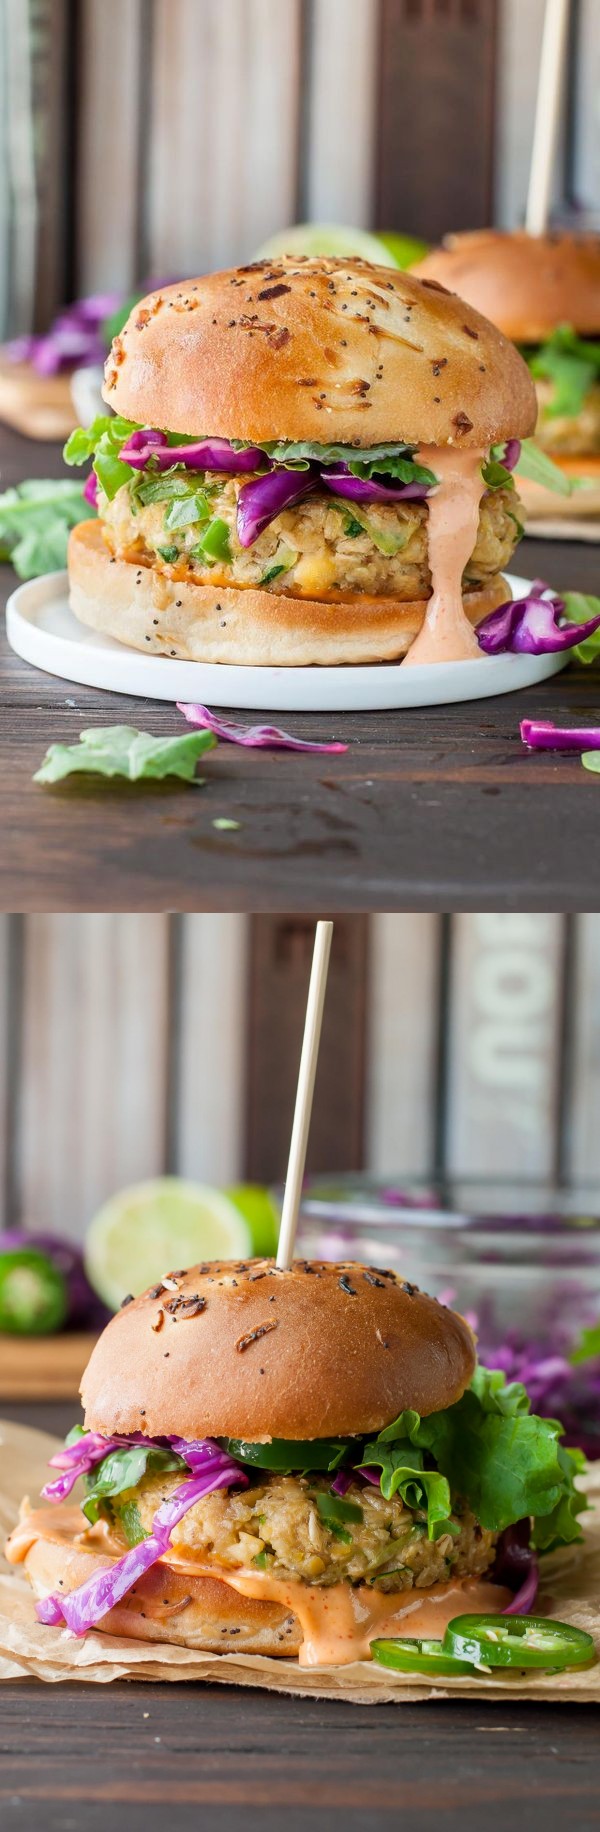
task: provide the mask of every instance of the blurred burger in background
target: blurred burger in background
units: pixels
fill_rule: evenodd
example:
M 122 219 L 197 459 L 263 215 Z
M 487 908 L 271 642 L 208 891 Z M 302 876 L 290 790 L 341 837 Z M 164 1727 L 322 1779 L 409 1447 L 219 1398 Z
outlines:
M 415 267 L 422 278 L 436 279 L 489 318 L 518 345 L 534 379 L 538 401 L 537 442 L 575 489 L 562 500 L 537 479 L 520 478 L 520 492 L 527 511 L 534 518 L 554 515 L 581 517 L 600 514 L 600 236 L 591 233 L 577 235 L 559 230 L 535 237 L 521 230 L 510 233 L 489 229 L 448 236 Z

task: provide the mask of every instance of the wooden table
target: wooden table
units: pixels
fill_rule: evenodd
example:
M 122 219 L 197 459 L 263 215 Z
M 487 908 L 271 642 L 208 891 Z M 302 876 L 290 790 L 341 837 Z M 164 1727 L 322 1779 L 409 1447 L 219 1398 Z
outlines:
M 76 687 L 35 671 L 11 655 L 3 635 L 0 644 L 0 907 L 16 910 L 221 909 L 237 910 L 456 909 L 590 910 L 600 908 L 600 787 L 573 756 L 528 755 L 519 742 L 519 720 L 527 715 L 559 721 L 595 722 L 600 715 L 600 672 L 574 669 L 528 692 L 462 706 L 365 715 L 289 717 L 287 724 L 302 737 L 344 736 L 350 745 L 346 754 L 332 757 L 221 747 L 206 763 L 207 787 L 115 785 L 74 780 L 51 792 L 31 782 L 50 741 L 74 742 L 84 726 L 124 721 L 163 735 L 178 729 L 179 716 L 172 707 Z M 543 574 L 559 587 L 600 588 L 600 553 L 593 545 L 527 542 L 521 547 L 517 566 L 528 576 Z M 59 452 L 1 432 L 0 479 L 3 486 L 26 475 L 61 473 Z M 218 832 L 211 823 L 222 815 L 240 822 L 239 831 Z M 14 585 L 13 571 L 4 567 L 4 592 Z
M 18 1681 L 1 1688 L 0 1819 L 5 1831 L 81 1832 L 162 1832 L 166 1822 L 180 1832 L 206 1826 L 213 1832 L 232 1832 L 240 1826 L 257 1832 L 327 1832 L 338 1813 L 349 1832 L 384 1832 L 393 1814 L 427 1832 L 506 1832 L 542 1832 L 559 1825 L 587 1832 L 598 1826 L 598 1720 L 594 1707 L 489 1704 L 445 1701 L 420 1705 L 357 1707 L 212 1686 L 118 1683 L 102 1686 Z M 62 1434 L 74 1420 L 72 1407 L 3 1405 L 3 1414 Z

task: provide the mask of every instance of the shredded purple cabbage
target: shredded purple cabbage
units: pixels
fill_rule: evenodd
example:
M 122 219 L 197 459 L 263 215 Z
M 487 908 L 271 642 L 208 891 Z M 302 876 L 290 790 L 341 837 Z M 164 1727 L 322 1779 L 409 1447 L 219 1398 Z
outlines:
M 256 471 L 259 467 L 270 466 L 270 460 L 257 446 L 236 450 L 228 440 L 214 438 L 181 445 L 169 445 L 166 434 L 155 429 L 137 429 L 121 448 L 120 458 L 134 469 L 143 470 L 151 463 L 153 470 L 161 472 L 178 464 L 192 470 L 212 470 L 237 474 Z
M 138 1579 L 167 1552 L 173 1529 L 194 1504 L 205 1495 L 223 1487 L 248 1486 L 248 1477 L 243 1469 L 212 1440 L 190 1441 L 175 1438 L 170 1441 L 178 1454 L 185 1455 L 193 1472 L 192 1477 L 181 1484 L 161 1505 L 153 1518 L 151 1534 L 110 1566 L 102 1568 L 74 1590 L 61 1597 L 52 1595 L 35 1604 L 39 1621 L 57 1627 L 62 1621 L 74 1636 L 83 1636 L 126 1596 Z M 113 1448 L 115 1440 L 103 1440 L 105 1447 Z M 116 1440 L 120 1444 L 129 1440 Z
M 318 753 L 343 753 L 349 747 L 341 742 L 323 743 L 297 739 L 277 727 L 268 725 L 243 727 L 230 720 L 222 719 L 202 705 L 190 703 L 177 703 L 177 708 L 191 725 L 211 732 L 220 739 L 249 748 L 278 748 Z
M 120 296 L 113 293 L 93 295 L 75 302 L 60 313 L 44 335 L 28 335 L 14 340 L 4 347 L 9 358 L 14 363 L 29 361 L 40 375 L 49 376 L 80 365 L 102 365 L 106 354 L 106 343 L 101 331 L 104 321 L 118 308 Z
M 517 439 L 511 439 L 506 442 L 502 458 L 502 462 L 506 470 L 513 471 L 518 463 L 521 451 L 521 441 Z
M 600 727 L 568 728 L 559 727 L 548 721 L 535 721 L 526 719 L 521 722 L 520 731 L 523 743 L 532 750 L 564 751 L 580 753 L 590 750 L 600 749 Z
M 493 611 L 477 626 L 477 639 L 485 654 L 492 655 L 506 652 L 538 655 L 545 653 L 565 651 L 577 645 L 595 632 L 600 625 L 600 615 L 580 623 L 559 621 L 565 614 L 564 600 L 538 579 L 532 585 L 528 594 L 521 599 L 508 602 Z
M 539 1578 L 539 1570 L 537 1553 L 530 1543 L 531 1525 L 529 1518 L 524 1518 L 505 1529 L 499 1537 L 493 1569 L 491 1574 L 494 1581 L 513 1590 L 513 1600 L 502 1613 L 508 1614 L 526 1614 L 530 1612 L 536 1600 Z
M 61 1502 L 70 1494 L 78 1479 L 88 1473 L 114 1449 L 121 1449 L 126 1444 L 140 1440 L 125 1439 L 116 1437 L 106 1437 L 90 1431 L 70 1445 L 65 1445 L 49 1459 L 50 1467 L 59 1469 L 62 1473 L 58 1478 L 47 1483 L 41 1491 L 44 1498 L 53 1502 Z
M 306 470 L 276 469 L 243 485 L 239 493 L 237 507 L 237 532 L 240 545 L 245 548 L 250 547 L 273 519 L 285 509 L 300 501 L 320 484 L 320 475 L 318 467 L 312 464 Z
M 98 505 L 98 480 L 94 471 L 92 470 L 86 480 L 83 489 L 83 498 L 96 509 Z
M 423 482 L 401 483 L 385 483 L 373 478 L 364 478 L 353 475 L 345 464 L 341 464 L 334 469 L 321 469 L 321 482 L 337 496 L 357 502 L 380 502 L 391 503 L 409 499 L 421 501 L 427 498 L 431 486 Z
M 354 1471 L 339 1470 L 331 1486 L 331 1491 L 342 1498 L 346 1493 L 354 1477 Z

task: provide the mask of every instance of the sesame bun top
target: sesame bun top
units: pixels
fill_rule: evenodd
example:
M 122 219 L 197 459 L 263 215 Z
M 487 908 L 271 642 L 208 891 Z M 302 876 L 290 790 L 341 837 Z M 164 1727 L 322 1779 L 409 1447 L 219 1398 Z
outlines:
M 127 1301 L 100 1336 L 83 1377 L 81 1391 L 87 1428 L 107 1434 L 141 1431 L 151 1436 L 232 1437 L 257 1442 L 276 1437 L 302 1441 L 322 1436 L 362 1434 L 382 1428 L 409 1405 L 425 1416 L 458 1401 L 471 1378 L 475 1364 L 474 1340 L 465 1320 L 387 1270 L 346 1262 L 296 1261 L 289 1271 L 279 1271 L 270 1259 L 244 1262 L 212 1262 L 172 1274 L 138 1298 Z
M 525 363 L 495 327 L 433 280 L 353 259 L 287 258 L 214 274 L 159 290 L 135 306 L 106 363 L 103 397 L 116 412 L 134 421 L 175 432 L 262 443 L 277 440 L 371 445 L 398 442 L 485 448 L 496 441 L 529 435 L 535 423 L 535 395 Z
M 534 237 L 521 230 L 508 233 L 487 229 L 463 234 L 450 235 L 419 264 L 416 271 L 424 279 L 434 279 L 461 294 L 471 307 L 488 315 L 508 337 L 525 344 L 543 342 L 559 324 L 569 323 L 581 335 L 600 333 L 600 236 L 592 234 L 578 235 L 560 231 Z

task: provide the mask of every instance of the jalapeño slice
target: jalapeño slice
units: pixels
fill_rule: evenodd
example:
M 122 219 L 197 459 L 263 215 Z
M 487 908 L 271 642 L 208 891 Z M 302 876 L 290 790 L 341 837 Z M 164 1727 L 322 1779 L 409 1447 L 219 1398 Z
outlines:
M 441 1640 L 412 1638 L 377 1639 L 370 1644 L 372 1658 L 384 1667 L 406 1672 L 426 1673 L 433 1676 L 475 1676 L 472 1662 L 457 1657 L 447 1652 Z
M 467 1615 L 452 1619 L 445 1632 L 443 1646 L 445 1653 L 478 1666 L 525 1669 L 529 1668 L 561 1670 L 592 1664 L 596 1657 L 593 1639 L 588 1633 L 560 1621 L 546 1619 L 535 1616 Z
M 287 1473 L 291 1471 L 333 1471 L 339 1466 L 349 1449 L 348 1441 L 320 1439 L 309 1441 L 301 1441 L 273 1439 L 267 1443 L 259 1443 L 231 1438 L 225 1438 L 220 1441 L 224 1447 L 235 1459 L 272 1472 Z

